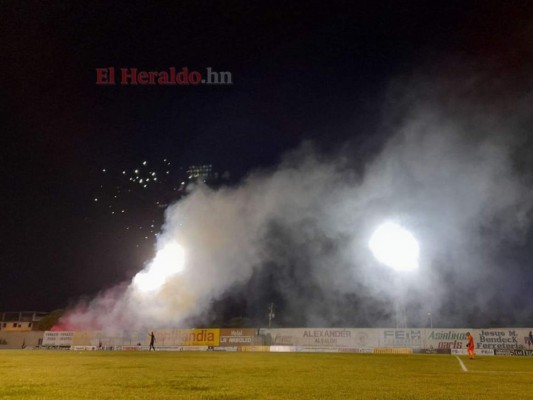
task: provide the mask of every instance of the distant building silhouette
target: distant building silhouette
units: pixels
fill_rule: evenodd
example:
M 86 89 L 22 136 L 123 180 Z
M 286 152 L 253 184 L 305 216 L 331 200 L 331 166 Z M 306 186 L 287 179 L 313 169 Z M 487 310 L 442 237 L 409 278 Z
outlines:
M 3 312 L 0 312 L 0 331 L 22 332 L 36 330 L 37 328 L 37 324 L 41 319 L 49 314 L 48 312 L 30 311 L 7 311 Z

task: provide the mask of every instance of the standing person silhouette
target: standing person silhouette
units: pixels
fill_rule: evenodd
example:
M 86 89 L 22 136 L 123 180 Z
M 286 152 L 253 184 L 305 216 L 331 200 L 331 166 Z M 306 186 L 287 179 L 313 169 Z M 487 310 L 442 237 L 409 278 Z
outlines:
M 156 340 L 155 336 L 153 332 L 154 331 L 152 331 L 149 336 L 150 336 L 150 340 L 149 351 L 151 351 L 153 349 L 155 352 L 155 345 L 154 345 Z
M 475 355 L 474 351 L 475 351 L 473 336 L 469 333 L 471 332 L 467 332 L 466 335 L 468 341 L 467 346 L 468 358 L 470 359 L 474 359 L 474 355 Z

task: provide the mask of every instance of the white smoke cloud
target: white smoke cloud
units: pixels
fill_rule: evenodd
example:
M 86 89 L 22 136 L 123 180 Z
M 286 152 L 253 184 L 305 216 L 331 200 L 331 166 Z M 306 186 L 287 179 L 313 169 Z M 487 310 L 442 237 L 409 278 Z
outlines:
M 238 187 L 224 187 L 217 190 L 199 185 L 186 197 L 168 208 L 163 230 L 157 242 L 160 250 L 169 242 L 178 243 L 184 248 L 185 269 L 171 276 L 157 292 L 143 293 L 133 284 L 112 290 L 66 315 L 64 322 L 80 326 L 183 326 L 191 317 L 207 316 L 210 305 L 228 292 L 244 286 L 264 275 L 271 269 L 275 279 L 270 289 L 282 298 L 286 322 L 313 325 L 350 324 L 388 324 L 391 317 L 390 309 L 398 290 L 391 272 L 376 263 L 367 246 L 371 232 L 381 221 L 394 220 L 411 230 L 420 243 L 422 265 L 419 272 L 401 279 L 414 322 L 418 323 L 427 310 L 441 316 L 441 325 L 463 324 L 475 311 L 489 308 L 498 297 L 498 288 L 513 289 L 520 279 L 512 265 L 503 265 L 500 255 L 507 248 L 527 242 L 532 200 L 529 170 L 517 171 L 517 157 L 524 143 L 520 138 L 526 121 L 521 100 L 516 102 L 516 113 L 511 116 L 484 109 L 477 102 L 448 94 L 458 102 L 454 106 L 448 96 L 444 105 L 437 97 L 433 101 L 411 102 L 379 154 L 371 160 L 355 159 L 346 148 L 333 156 L 320 154 L 309 142 L 287 155 L 275 169 L 252 172 Z M 503 307 L 512 307 L 524 292 L 515 291 Z M 249 300 L 254 301 L 254 294 L 248 293 Z

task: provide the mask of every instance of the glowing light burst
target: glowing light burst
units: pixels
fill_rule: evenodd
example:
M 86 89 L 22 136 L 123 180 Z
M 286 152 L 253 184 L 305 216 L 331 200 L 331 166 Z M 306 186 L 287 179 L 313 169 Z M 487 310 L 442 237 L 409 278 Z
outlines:
M 391 222 L 387 222 L 378 227 L 369 240 L 369 246 L 373 254 L 377 260 L 393 269 L 400 271 L 408 271 L 418 269 L 419 263 L 419 246 L 417 241 L 411 233 L 399 225 Z
M 178 243 L 169 243 L 158 252 L 146 269 L 140 272 L 134 277 L 133 282 L 134 286 L 143 293 L 156 291 L 162 287 L 167 281 L 171 277 L 183 271 L 185 267 L 184 249 Z

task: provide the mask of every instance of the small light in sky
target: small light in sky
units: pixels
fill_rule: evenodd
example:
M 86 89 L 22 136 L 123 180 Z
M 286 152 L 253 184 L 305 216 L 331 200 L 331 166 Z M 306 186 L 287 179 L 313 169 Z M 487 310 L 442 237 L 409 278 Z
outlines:
M 123 171 L 122 174 L 125 175 L 126 173 L 126 171 Z
M 135 172 L 136 175 L 137 173 L 138 175 L 139 171 L 137 168 L 134 172 Z
M 154 177 L 153 180 L 156 181 L 157 181 L 157 177 Z
M 156 174 L 156 172 L 152 172 L 152 176 L 155 176 Z
M 166 174 L 169 174 L 170 172 L 171 171 L 166 171 Z
M 148 186 L 146 184 L 142 187 L 146 188 Z
M 97 202 L 98 202 L 98 198 L 95 198 L 94 201 Z
M 106 170 L 105 168 L 101 170 L 103 171 L 101 172 L 104 172 L 105 174 Z
M 143 163 L 141 164 L 146 165 L 147 163 L 147 161 L 143 161 Z
M 143 179 L 140 179 L 139 182 L 140 183 L 142 184 L 143 183 Z

